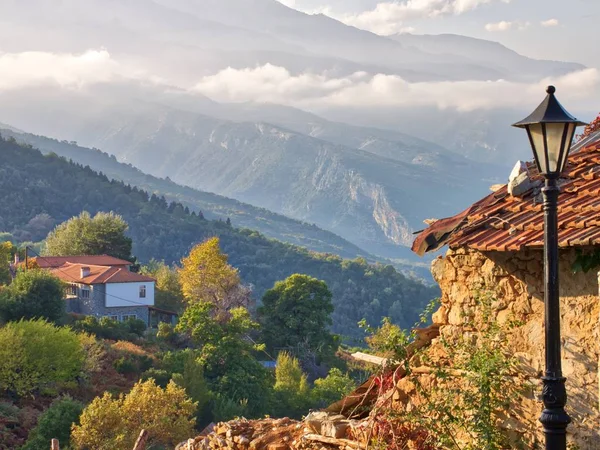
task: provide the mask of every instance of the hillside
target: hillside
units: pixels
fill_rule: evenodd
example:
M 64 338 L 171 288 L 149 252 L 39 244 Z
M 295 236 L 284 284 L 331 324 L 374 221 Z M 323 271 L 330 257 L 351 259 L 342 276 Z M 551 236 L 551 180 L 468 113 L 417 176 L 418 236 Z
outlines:
M 253 284 L 257 299 L 277 281 L 295 273 L 305 273 L 325 280 L 332 291 L 335 310 L 333 316 L 334 332 L 353 337 L 363 336 L 356 323 L 363 318 L 374 324 L 386 315 L 405 327 L 411 326 L 427 302 L 437 294 L 437 289 L 428 287 L 399 273 L 391 266 L 369 265 L 363 260 L 343 260 L 336 256 L 312 253 L 304 249 L 269 239 L 254 231 L 235 229 L 220 221 L 210 221 L 186 212 L 181 204 L 168 204 L 165 200 L 116 181 L 111 181 L 87 167 L 75 165 L 55 155 L 44 156 L 37 150 L 23 147 L 14 142 L 2 140 L 0 144 L 0 155 L 3 163 L 0 169 L 0 190 L 3 194 L 3 200 L 0 204 L 0 229 L 11 233 L 40 223 L 40 215 L 48 214 L 54 223 L 61 222 L 85 210 L 91 213 L 110 210 L 122 215 L 130 225 L 130 235 L 134 242 L 134 252 L 143 263 L 154 258 L 176 263 L 194 244 L 212 236 L 219 236 L 224 250 L 229 256 L 231 264 L 238 268 L 244 281 Z
M 230 219 L 235 227 L 254 229 L 268 237 L 303 247 L 318 252 L 336 254 L 345 258 L 354 258 L 361 256 L 371 259 L 375 258 L 356 246 L 334 234 L 307 223 L 297 221 L 262 208 L 255 207 L 229 198 L 179 185 L 167 179 L 158 178 L 143 172 L 131 165 L 118 162 L 115 157 L 96 149 L 90 149 L 68 142 L 8 129 L 4 125 L 0 125 L 0 134 L 5 137 L 13 137 L 19 142 L 31 145 L 39 150 L 44 154 L 53 153 L 84 166 L 88 166 L 112 179 L 118 180 L 152 193 L 165 196 L 168 201 L 176 201 L 188 207 L 191 211 L 202 212 L 205 218 L 213 220 L 219 219 L 224 221 Z

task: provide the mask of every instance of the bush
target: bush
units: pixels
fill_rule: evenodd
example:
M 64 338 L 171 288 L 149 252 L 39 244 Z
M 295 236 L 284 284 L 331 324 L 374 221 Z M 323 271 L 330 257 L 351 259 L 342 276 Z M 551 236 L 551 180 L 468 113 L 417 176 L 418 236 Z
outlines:
M 22 319 L 33 319 L 42 318 L 52 322 L 61 322 L 65 316 L 64 287 L 61 281 L 46 271 L 40 270 L 29 270 L 24 272 L 19 272 L 11 284 L 4 290 L 0 307 L 0 314 L 6 321 L 16 321 Z
M 138 382 L 129 393 L 114 400 L 108 393 L 95 399 L 86 407 L 81 416 L 80 424 L 72 427 L 72 441 L 76 449 L 112 450 L 123 448 L 132 448 L 141 429 L 146 429 L 149 435 L 148 448 L 152 448 L 160 445 L 171 449 L 181 441 L 193 435 L 194 413 L 197 406 L 186 395 L 184 389 L 172 382 L 164 389 L 158 387 L 152 379 L 144 382 Z
M 25 395 L 45 389 L 54 389 L 67 382 L 75 380 L 82 372 L 85 357 L 83 347 L 77 334 L 67 328 L 60 328 L 41 320 L 8 323 L 0 331 L 0 388 L 21 395 Z
M 355 382 L 346 374 L 343 374 L 338 368 L 332 368 L 326 378 L 318 379 L 314 382 L 313 396 L 318 406 L 322 408 L 330 405 L 337 401 L 341 400 L 345 396 L 354 390 L 356 386 Z
M 131 319 L 124 322 L 117 322 L 107 317 L 103 317 L 99 320 L 93 316 L 86 316 L 82 318 L 74 317 L 71 327 L 76 330 L 96 335 L 98 338 L 110 340 L 117 340 L 135 341 L 142 337 L 146 329 L 146 325 L 144 321 L 137 319 Z
M 70 434 L 72 425 L 79 422 L 79 418 L 84 408 L 83 404 L 68 397 L 65 397 L 54 402 L 42 415 L 39 419 L 37 426 L 32 430 L 26 443 L 22 450 L 37 450 L 49 447 L 49 442 L 54 438 L 58 439 L 62 447 L 68 447 L 70 438 Z

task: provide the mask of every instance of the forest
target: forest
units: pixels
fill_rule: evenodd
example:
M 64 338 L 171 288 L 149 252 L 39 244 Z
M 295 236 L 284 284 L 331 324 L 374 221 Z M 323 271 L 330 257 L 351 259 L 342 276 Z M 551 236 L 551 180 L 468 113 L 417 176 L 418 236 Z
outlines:
M 44 156 L 38 150 L 22 145 L 10 138 L 0 140 L 0 191 L 4 195 L 0 206 L 0 239 L 20 243 L 41 241 L 54 226 L 85 211 L 93 215 L 102 211 L 118 213 L 129 224 L 128 235 L 133 240 L 133 255 L 143 264 L 155 259 L 170 265 L 178 262 L 198 243 L 212 237 L 219 237 L 222 251 L 228 255 L 229 263 L 238 270 L 243 282 L 251 286 L 254 297 L 260 301 L 264 293 L 278 281 L 296 273 L 305 274 L 326 282 L 332 294 L 333 309 L 331 331 L 344 337 L 346 341 L 360 344 L 364 335 L 356 323 L 364 319 L 371 325 L 377 325 L 385 316 L 402 327 L 410 327 L 430 300 L 438 295 L 437 287 L 430 287 L 395 270 L 391 265 L 369 264 L 364 259 L 346 260 L 334 255 L 317 253 L 268 238 L 253 230 L 238 229 L 228 221 L 206 220 L 201 213 L 192 212 L 180 203 L 168 202 L 162 197 L 113 180 L 87 166 L 76 165 L 54 154 Z

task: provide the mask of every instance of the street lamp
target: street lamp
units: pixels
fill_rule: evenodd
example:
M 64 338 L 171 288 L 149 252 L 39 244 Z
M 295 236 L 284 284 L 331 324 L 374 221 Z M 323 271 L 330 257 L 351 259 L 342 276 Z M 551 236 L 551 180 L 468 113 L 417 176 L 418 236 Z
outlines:
M 566 429 L 571 420 L 565 410 L 567 399 L 565 384 L 566 378 L 562 376 L 561 353 L 558 255 L 558 231 L 557 208 L 559 189 L 557 182 L 566 164 L 573 140 L 576 128 L 585 124 L 572 116 L 563 108 L 554 95 L 556 90 L 554 86 L 548 86 L 547 97 L 529 117 L 513 125 L 527 131 L 539 173 L 545 177 L 545 186 L 542 190 L 544 201 L 544 256 L 545 278 L 545 334 L 546 370 L 543 379 L 543 391 L 542 395 L 544 406 L 540 421 L 543 425 L 546 438 L 546 450 L 566 450 Z

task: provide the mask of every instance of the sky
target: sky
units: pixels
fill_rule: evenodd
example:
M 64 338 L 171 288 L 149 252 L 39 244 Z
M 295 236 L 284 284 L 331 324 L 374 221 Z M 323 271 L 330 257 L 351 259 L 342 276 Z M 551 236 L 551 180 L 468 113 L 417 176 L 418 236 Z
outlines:
M 578 62 L 591 67 L 600 68 L 600 46 L 596 45 L 600 38 L 600 0 L 385 0 L 280 0 L 285 4 L 299 10 L 311 13 L 321 12 L 351 25 L 381 34 L 390 34 L 398 32 L 408 32 L 423 34 L 453 33 L 497 41 L 526 56 L 535 58 Z

